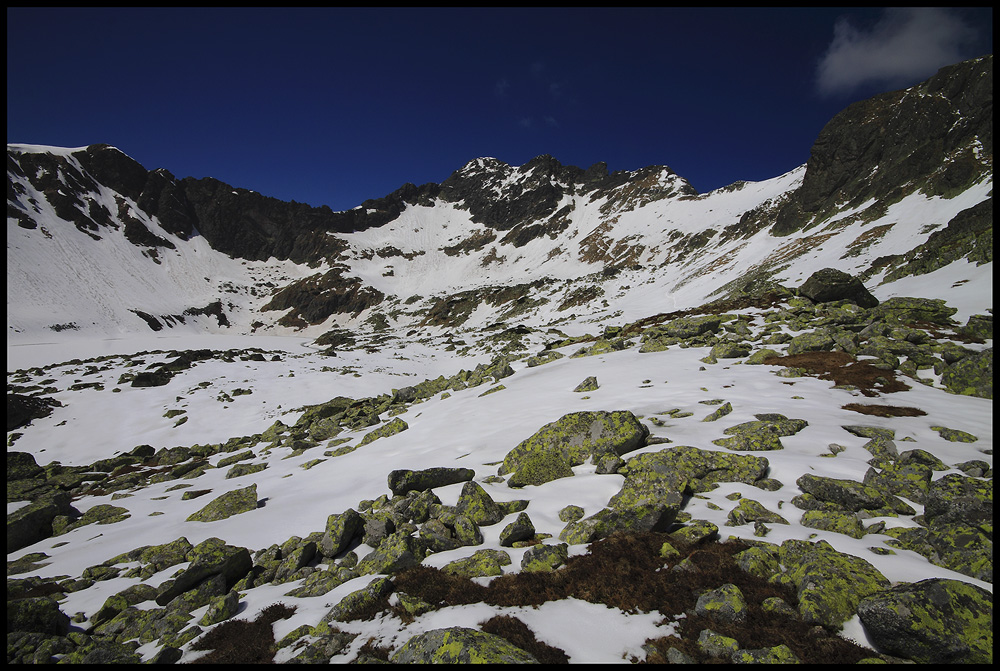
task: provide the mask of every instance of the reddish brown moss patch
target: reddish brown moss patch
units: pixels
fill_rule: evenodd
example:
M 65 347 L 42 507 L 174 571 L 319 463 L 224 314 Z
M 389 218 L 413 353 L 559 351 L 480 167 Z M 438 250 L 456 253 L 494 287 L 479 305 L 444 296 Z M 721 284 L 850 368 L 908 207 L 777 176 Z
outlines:
M 808 352 L 789 356 L 768 358 L 762 364 L 805 369 L 809 373 L 815 375 L 820 379 L 833 381 L 835 385 L 850 385 L 856 387 L 864 396 L 873 397 L 880 394 L 907 390 L 911 388 L 897 379 L 894 371 L 877 368 L 867 361 L 858 361 L 847 352 Z
M 842 406 L 842 408 L 863 414 L 885 417 L 913 417 L 926 415 L 927 413 L 919 408 L 902 406 L 874 405 L 852 403 Z

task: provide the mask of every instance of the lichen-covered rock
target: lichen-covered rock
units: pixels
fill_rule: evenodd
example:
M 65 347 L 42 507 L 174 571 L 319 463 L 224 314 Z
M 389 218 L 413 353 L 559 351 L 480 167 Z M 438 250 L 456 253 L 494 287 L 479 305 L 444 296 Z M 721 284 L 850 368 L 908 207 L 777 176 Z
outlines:
M 739 650 L 739 643 L 736 639 L 719 634 L 709 629 L 705 629 L 700 632 L 698 639 L 698 645 L 702 652 L 712 657 L 718 657 L 729 658 Z
M 585 513 L 583 509 L 579 506 L 573 505 L 568 505 L 559 511 L 558 516 L 560 521 L 568 523 L 569 522 L 574 522 L 582 519 Z
M 485 549 L 477 551 L 469 557 L 451 562 L 444 566 L 441 570 L 449 574 L 469 578 L 477 577 L 498 576 L 503 574 L 503 566 L 511 565 L 511 559 L 508 553 L 500 550 Z
M 700 543 L 705 541 L 716 540 L 719 538 L 719 527 L 710 521 L 699 519 L 693 519 L 685 523 L 682 527 L 671 532 L 672 538 L 694 544 Z
M 360 611 L 370 607 L 380 599 L 389 595 L 394 588 L 391 578 L 383 577 L 374 580 L 364 588 L 352 592 L 344 597 L 322 618 L 321 622 L 328 623 L 332 621 L 341 622 L 348 622 L 355 618 Z
M 200 625 L 207 626 L 213 625 L 231 618 L 239 611 L 239 593 L 235 591 L 231 591 L 223 596 L 213 598 L 209 603 L 208 609 L 199 622 Z
M 444 629 L 437 629 L 413 636 L 397 651 L 389 658 L 393 664 L 431 663 L 450 664 L 533 664 L 538 662 L 532 655 L 498 636 L 473 629 L 458 627 L 451 627 Z
M 605 508 L 594 515 L 576 522 L 568 523 L 559 536 L 560 540 L 570 544 L 587 544 L 617 532 L 631 532 L 664 531 L 671 526 L 679 510 L 680 504 L 666 505 L 662 503 L 646 503 L 617 508 Z
M 801 663 L 799 659 L 787 645 L 782 644 L 771 648 L 755 649 L 740 649 L 731 654 L 731 659 L 734 664 L 797 664 Z
M 573 389 L 574 392 L 585 392 L 597 390 L 599 386 L 596 376 L 589 376 Z
M 437 467 L 419 470 L 412 470 L 404 469 L 391 471 L 388 477 L 388 486 L 393 495 L 403 495 L 410 491 L 421 491 L 472 480 L 475 476 L 475 470 L 465 468 Z
M 707 416 L 701 421 L 708 422 L 715 421 L 731 413 L 733 409 L 731 403 L 726 402 Z
M 590 457 L 595 463 L 606 454 L 623 455 L 644 445 L 650 430 L 629 411 L 593 411 L 567 414 L 558 420 L 546 425 L 507 454 L 499 471 L 499 475 L 512 474 L 516 475 L 518 470 L 542 452 L 559 454 L 571 466 L 581 465 Z
M 675 446 L 653 453 L 645 453 L 629 459 L 619 471 L 626 479 L 623 492 L 631 478 L 644 477 L 643 473 L 652 472 L 665 477 L 668 482 L 672 482 L 671 489 L 688 493 L 697 493 L 709 491 L 715 488 L 719 482 L 740 482 L 753 485 L 760 483 L 768 475 L 769 465 L 766 458 L 711 450 L 704 450 L 690 446 Z
M 974 435 L 964 431 L 941 426 L 930 426 L 932 430 L 937 431 L 940 436 L 946 440 L 953 442 L 961 442 L 970 443 L 975 442 L 979 439 Z
M 731 512 L 727 516 L 727 526 L 739 526 L 754 522 L 788 524 L 788 521 L 783 517 L 767 509 L 760 503 L 751 499 L 743 498 Z
M 820 501 L 832 504 L 845 511 L 855 512 L 863 510 L 870 511 L 888 509 L 900 514 L 912 515 L 916 513 L 909 505 L 890 494 L 881 491 L 870 485 L 846 479 L 827 478 L 806 473 L 795 482 L 802 491 Z M 807 499 L 794 497 L 792 503 L 804 509 L 811 509 Z
M 507 515 L 507 511 L 493 500 L 483 487 L 474 481 L 469 481 L 464 485 L 456 506 L 457 513 L 466 517 L 476 524 L 482 526 L 487 526 L 498 523 Z
M 797 588 L 799 601 L 799 613 L 805 621 L 833 628 L 837 628 L 854 615 L 859 602 L 864 598 L 889 587 L 889 581 L 868 562 L 859 557 L 841 553 L 824 541 L 814 543 L 792 539 L 782 543 L 778 550 L 779 562 L 784 565 L 787 578 Z
M 817 303 L 822 303 L 843 300 L 849 300 L 864 308 L 872 308 L 878 305 L 879 301 L 865 288 L 861 280 L 849 274 L 834 268 L 826 268 L 815 272 L 799 287 L 799 294 Z
M 787 355 L 793 355 L 805 352 L 822 351 L 831 351 L 836 343 L 834 339 L 826 329 L 818 329 L 818 330 L 793 337 L 788 346 Z
M 15 632 L 33 632 L 64 637 L 69 631 L 69 617 L 60 610 L 59 605 L 54 599 L 47 597 L 35 597 L 30 598 L 7 600 L 7 628 L 8 634 Z
M 189 555 L 191 563 L 184 571 L 174 578 L 161 584 L 156 600 L 157 605 L 165 606 L 175 597 L 193 588 L 206 579 L 218 575 L 223 576 L 225 584 L 230 585 L 242 578 L 249 572 L 253 565 L 252 557 L 246 548 L 227 545 L 222 539 L 210 538 L 193 547 Z
M 707 617 L 716 621 L 729 624 L 741 624 L 747 621 L 748 607 L 742 591 L 735 585 L 727 582 L 716 589 L 707 591 L 699 596 L 695 608 L 695 613 L 700 616 Z
M 931 467 L 921 463 L 904 463 L 886 461 L 880 472 L 871 467 L 865 474 L 863 483 L 881 491 L 886 491 L 894 495 L 903 497 L 919 503 L 923 502 L 930 484 L 933 473 Z
M 992 347 L 977 354 L 967 356 L 944 369 L 941 379 L 943 385 L 956 394 L 992 399 Z
M 216 498 L 200 510 L 188 517 L 186 521 L 211 522 L 226 519 L 232 516 L 257 509 L 258 504 L 256 483 L 244 488 L 230 491 Z
M 715 444 L 734 451 L 766 451 L 784 449 L 779 437 L 793 435 L 809 425 L 805 420 L 797 419 L 791 419 L 779 414 L 759 415 L 765 418 L 743 423 L 727 428 L 724 433 L 733 437 L 718 439 L 711 441 Z
M 773 349 L 763 348 L 754 352 L 743 361 L 744 365 L 759 365 L 764 363 L 768 359 L 782 356 L 783 355 Z
M 537 545 L 527 550 L 521 558 L 521 572 L 547 572 L 555 570 L 564 564 L 568 558 L 568 546 L 565 542 L 554 545 Z
M 799 521 L 805 527 L 844 534 L 856 538 L 862 538 L 866 533 L 865 528 L 855 514 L 838 512 L 839 511 L 806 510 Z
M 729 341 L 723 341 L 715 344 L 710 351 L 710 357 L 717 359 L 743 358 L 750 354 L 751 347 L 750 343 Z
M 361 515 L 350 507 L 343 513 L 336 515 L 330 515 L 327 520 L 326 528 L 320 543 L 319 548 L 324 556 L 330 558 L 335 557 L 346 549 L 355 538 L 363 532 L 365 523 Z
M 515 543 L 532 539 L 535 534 L 535 527 L 527 514 L 522 512 L 518 516 L 515 520 L 506 526 L 500 533 L 500 545 L 506 547 L 513 547 Z
M 366 434 L 358 444 L 359 447 L 367 444 L 377 439 L 394 435 L 408 429 L 407 423 L 400 418 L 396 417 L 378 428 Z
M 419 539 L 412 536 L 405 530 L 393 533 L 383 539 L 377 548 L 360 560 L 356 569 L 358 573 L 364 575 L 374 573 L 393 573 L 416 565 L 425 557 L 426 547 Z
M 71 498 L 68 493 L 60 491 L 50 491 L 31 504 L 22 507 L 7 515 L 7 549 L 9 553 L 31 545 L 53 534 L 53 520 L 60 516 L 79 517 L 79 512 L 70 505 Z
M 992 594 L 977 586 L 954 580 L 934 578 L 914 583 L 905 583 L 869 596 L 858 604 L 857 613 L 871 640 L 879 649 L 889 654 L 927 664 L 980 663 L 989 664 L 993 662 L 992 635 Z
M 566 477 L 572 477 L 574 473 L 570 462 L 563 453 L 556 451 L 538 451 L 521 456 L 519 460 L 517 469 L 507 478 L 507 486 L 514 488 L 518 488 L 531 485 L 538 486 L 554 480 Z
M 924 503 L 924 522 L 932 527 L 956 523 L 963 523 L 973 526 L 992 527 L 992 481 L 955 474 L 950 474 L 930 483 Z
M 679 317 L 657 328 L 663 335 L 682 339 L 691 338 L 708 333 L 713 333 L 718 331 L 721 325 L 727 318 L 722 315 L 707 315 L 699 316 Z
M 947 326 L 953 323 L 951 317 L 957 312 L 956 308 L 948 307 L 944 300 L 897 296 L 887 299 L 872 310 L 870 318 L 874 321 L 880 321 L 890 324 L 911 324 L 923 322 Z

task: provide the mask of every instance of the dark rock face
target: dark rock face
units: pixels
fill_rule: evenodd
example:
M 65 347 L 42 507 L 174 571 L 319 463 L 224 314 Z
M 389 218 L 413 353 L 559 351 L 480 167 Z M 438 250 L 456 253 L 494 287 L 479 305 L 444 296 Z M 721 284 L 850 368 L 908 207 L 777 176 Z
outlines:
M 870 199 L 889 200 L 905 195 L 902 185 L 912 184 L 934 195 L 943 195 L 971 185 L 993 168 L 977 157 L 974 148 L 976 142 L 982 145 L 984 156 L 992 156 L 992 54 L 944 68 L 926 82 L 905 90 L 890 92 L 853 104 L 832 119 L 821 131 L 811 151 L 802 185 L 789 201 L 780 208 L 772 231 L 777 235 L 786 235 L 807 225 L 814 216 L 842 204 L 857 206 Z
M 868 308 L 875 307 L 879 302 L 864 286 L 860 280 L 842 271 L 832 268 L 826 268 L 813 273 L 803 284 L 799 290 L 800 294 L 818 303 L 849 299 L 861 307 Z
M 62 403 L 55 399 L 8 393 L 7 398 L 7 430 L 11 431 L 24 426 L 33 420 L 48 416 L 52 411 L 52 407 L 61 407 Z

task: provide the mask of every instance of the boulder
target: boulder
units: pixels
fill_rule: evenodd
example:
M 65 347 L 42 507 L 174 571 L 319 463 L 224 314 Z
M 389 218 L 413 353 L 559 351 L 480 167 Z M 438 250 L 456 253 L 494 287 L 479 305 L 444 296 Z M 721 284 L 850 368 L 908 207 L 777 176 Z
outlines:
M 654 531 L 662 532 L 667 530 L 675 520 L 680 508 L 680 504 L 668 505 L 661 503 L 647 503 L 632 506 L 616 508 L 605 508 L 594 515 L 576 522 L 568 523 L 559 536 L 560 540 L 570 544 L 587 544 L 618 532 L 632 533 Z
M 320 542 L 319 549 L 325 557 L 332 558 L 344 551 L 357 536 L 361 535 L 364 529 L 365 522 L 361 515 L 349 507 L 345 512 L 338 515 L 330 515 L 327 520 L 325 532 Z
M 698 597 L 695 608 L 695 613 L 700 616 L 707 617 L 720 623 L 733 624 L 742 624 L 746 622 L 748 613 L 747 603 L 741 590 L 735 584 L 727 583 L 716 589 L 707 591 Z
M 868 596 L 858 604 L 857 613 L 871 641 L 883 652 L 920 663 L 936 664 L 977 663 L 992 664 L 992 594 L 978 586 L 950 579 L 934 578 L 914 583 L 905 583 Z
M 469 481 L 464 485 L 456 506 L 457 513 L 466 517 L 477 525 L 488 526 L 499 522 L 506 516 L 507 511 L 493 500 L 491 496 L 477 482 Z
M 230 491 L 216 498 L 200 510 L 188 517 L 186 521 L 209 522 L 221 520 L 229 517 L 256 509 L 258 505 L 256 483 L 244 488 Z
M 622 455 L 643 446 L 650 431 L 630 411 L 592 411 L 567 414 L 558 420 L 546 425 L 507 454 L 499 471 L 499 475 L 514 474 L 515 482 L 526 480 L 517 476 L 518 471 L 523 466 L 532 469 L 532 483 L 542 484 L 538 481 L 545 477 L 563 477 L 557 473 L 566 473 L 566 468 L 545 462 L 553 468 L 540 469 L 536 466 L 539 453 L 551 453 L 561 456 L 560 460 L 548 460 L 575 466 L 582 464 L 590 457 L 595 464 L 606 454 Z
M 338 622 L 347 622 L 353 620 L 364 610 L 370 607 L 381 599 L 391 594 L 394 588 L 392 581 L 385 576 L 374 580 L 365 587 L 350 593 L 344 597 L 322 618 L 321 623 Z
M 950 474 L 930 483 L 924 502 L 924 521 L 932 527 L 948 524 L 962 523 L 970 526 L 992 527 L 992 479 L 986 480 L 955 474 Z
M 563 542 L 556 545 L 537 545 L 525 551 L 521 561 L 521 572 L 547 572 L 555 570 L 564 564 L 568 558 L 568 545 Z
M 897 296 L 887 299 L 872 310 L 871 319 L 889 324 L 918 324 L 924 322 L 939 325 L 949 326 L 953 323 L 951 317 L 957 312 L 956 308 L 948 307 L 944 300 Z
M 798 590 L 799 612 L 804 621 L 836 629 L 855 614 L 858 605 L 863 598 L 887 589 L 891 584 L 875 567 L 862 558 L 839 552 L 823 540 L 816 543 L 792 539 L 782 543 L 778 550 L 778 561 L 785 569 L 785 578 Z
M 407 423 L 400 418 L 396 417 L 378 428 L 366 434 L 359 443 L 358 447 L 369 443 L 377 439 L 394 435 L 408 429 Z
M 915 511 L 903 501 L 872 486 L 847 479 L 827 478 L 806 473 L 795 482 L 801 490 L 816 500 L 831 504 L 838 510 L 852 512 L 867 510 L 871 511 L 888 509 L 901 514 L 914 515 Z M 803 509 L 818 509 L 812 504 L 810 498 L 794 497 L 792 503 Z
M 958 394 L 992 399 L 992 347 L 977 354 L 967 356 L 944 369 L 941 376 L 941 383 L 951 391 Z
M 827 268 L 816 271 L 799 287 L 799 294 L 817 303 L 822 303 L 848 299 L 863 308 L 872 308 L 878 305 L 879 301 L 867 290 L 859 279 L 849 274 L 834 268 Z
M 393 495 L 403 495 L 410 491 L 421 491 L 472 480 L 475 475 L 475 471 L 467 468 L 457 468 L 438 467 L 414 471 L 404 469 L 391 471 L 388 478 L 388 486 Z
M 59 605 L 54 599 L 47 597 L 36 597 L 31 598 L 8 600 L 7 605 L 7 628 L 8 634 L 15 632 L 34 632 L 57 636 L 64 636 L 68 633 L 70 620 L 68 616 L 60 611 Z
M 675 446 L 653 453 L 646 453 L 630 458 L 618 472 L 626 478 L 622 491 L 629 487 L 629 479 L 639 477 L 652 478 L 645 472 L 654 472 L 667 478 L 667 482 L 660 482 L 665 486 L 669 485 L 671 489 L 687 494 L 709 491 L 715 488 L 717 482 L 740 482 L 753 485 L 760 483 L 768 474 L 769 466 L 767 458 L 700 449 L 692 446 Z
M 176 577 L 163 583 L 156 598 L 156 603 L 161 606 L 165 606 L 175 597 L 197 586 L 207 579 L 216 576 L 221 576 L 226 586 L 231 586 L 247 575 L 253 566 L 253 561 L 249 552 L 246 548 L 227 545 L 222 539 L 210 538 L 192 548 L 189 557 L 192 563 Z
M 511 565 L 511 559 L 508 553 L 504 551 L 487 549 L 477 551 L 469 557 L 450 562 L 441 569 L 445 573 L 467 578 L 496 576 L 503 575 L 503 566 Z
M 529 540 L 535 537 L 535 528 L 529 517 L 526 513 L 521 512 L 514 521 L 507 525 L 500 533 L 500 545 L 506 547 L 513 547 L 515 543 Z
M 457 664 L 484 663 L 491 664 L 533 664 L 538 662 L 532 655 L 498 636 L 473 629 L 461 627 L 432 630 L 412 637 L 396 652 L 389 658 L 392 664 L 430 663 Z
M 6 453 L 7 481 L 36 478 L 40 476 L 44 478 L 44 469 L 38 465 L 33 455 L 26 452 L 15 452 L 9 451 Z
M 70 505 L 71 498 L 68 493 L 60 491 L 52 491 L 43 495 L 36 501 L 7 515 L 7 549 L 9 554 L 53 535 L 53 521 L 58 516 L 69 516 L 76 517 L 81 514 Z

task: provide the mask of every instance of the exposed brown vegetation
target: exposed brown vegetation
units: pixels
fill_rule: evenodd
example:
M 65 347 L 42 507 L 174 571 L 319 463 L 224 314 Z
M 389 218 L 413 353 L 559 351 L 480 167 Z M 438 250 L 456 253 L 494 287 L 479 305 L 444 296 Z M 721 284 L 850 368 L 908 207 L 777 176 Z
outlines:
M 525 623 L 512 616 L 498 615 L 478 624 L 481 631 L 502 637 L 513 645 L 530 653 L 542 664 L 567 664 L 569 658 L 564 651 L 537 640 L 535 635 Z
M 193 663 L 208 664 L 268 664 L 273 662 L 276 651 L 272 625 L 276 621 L 290 617 L 297 609 L 280 603 L 275 603 L 262 610 L 253 621 L 241 620 L 229 620 L 220 624 L 190 646 L 191 650 L 213 650 L 210 654 L 198 659 Z
M 907 390 L 909 386 L 899 381 L 892 370 L 884 370 L 876 367 L 867 361 L 858 361 L 851 355 L 845 352 L 821 352 L 806 352 L 788 356 L 767 358 L 763 363 L 767 365 L 801 368 L 821 379 L 833 381 L 837 385 L 850 385 L 856 387 L 864 396 L 873 397 L 881 393 L 889 393 Z
M 698 634 L 706 628 L 736 639 L 744 649 L 770 648 L 784 643 L 805 663 L 855 662 L 873 653 L 823 629 L 780 614 L 764 611 L 760 604 L 768 597 L 779 597 L 794 608 L 797 604 L 795 590 L 742 572 L 733 556 L 749 546 L 740 542 L 693 544 L 672 539 L 668 534 L 654 533 L 618 534 L 591 544 L 589 554 L 571 557 L 563 568 L 553 572 L 514 573 L 500 576 L 486 586 L 421 565 L 398 573 L 394 579 L 397 589 L 440 607 L 482 602 L 498 606 L 528 606 L 571 597 L 618 608 L 627 612 L 661 612 L 669 621 L 684 613 L 678 624 L 678 635 L 649 641 L 657 651 L 648 661 L 660 661 L 670 647 L 676 647 L 701 663 L 713 661 L 697 648 Z M 747 624 L 730 625 L 694 616 L 694 607 L 700 593 L 727 583 L 735 584 L 744 594 L 750 610 Z M 670 542 L 681 554 L 675 558 L 662 558 L 659 553 L 664 542 Z M 675 568 L 684 558 L 688 560 L 683 568 Z
M 928 414 L 919 408 L 902 406 L 874 405 L 851 403 L 841 407 L 844 409 L 864 414 L 885 417 L 914 417 Z

